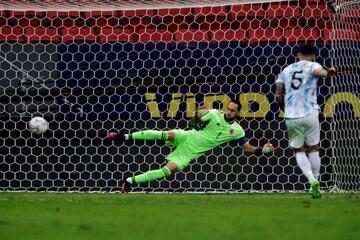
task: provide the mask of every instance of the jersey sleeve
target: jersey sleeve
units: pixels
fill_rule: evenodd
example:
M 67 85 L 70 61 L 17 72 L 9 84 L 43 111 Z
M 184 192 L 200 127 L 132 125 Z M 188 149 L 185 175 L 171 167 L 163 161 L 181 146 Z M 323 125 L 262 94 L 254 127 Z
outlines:
M 240 145 L 241 146 L 249 142 L 248 138 L 245 136 L 244 136 L 238 139 L 239 146 Z
M 319 63 L 315 62 L 312 64 L 312 69 L 311 73 L 312 77 L 313 77 L 315 78 L 314 74 L 314 70 L 318 69 L 322 70 L 320 69 L 324 69 L 323 68 Z
M 246 137 L 245 132 L 241 126 L 239 124 L 238 127 L 236 130 L 236 137 L 238 140 L 238 144 L 241 146 L 249 142 L 248 138 Z
M 245 137 L 246 137 L 245 134 L 245 132 L 242 127 L 238 124 L 235 129 L 235 139 L 239 139 Z
M 316 69 L 323 69 L 323 67 L 318 63 L 317 62 L 313 63 L 313 64 L 312 68 L 313 66 L 313 71 L 312 72 Z
M 276 82 L 277 83 L 283 83 L 284 85 L 285 81 L 285 74 L 283 70 L 278 76 Z

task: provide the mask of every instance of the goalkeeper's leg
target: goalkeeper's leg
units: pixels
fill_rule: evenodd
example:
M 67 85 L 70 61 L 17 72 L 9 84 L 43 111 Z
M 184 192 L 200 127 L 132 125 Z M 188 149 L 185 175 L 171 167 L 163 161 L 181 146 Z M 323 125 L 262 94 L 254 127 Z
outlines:
M 143 130 L 145 131 L 141 131 L 128 134 L 117 133 L 115 132 L 110 132 L 108 135 L 108 139 L 112 141 L 120 142 L 121 143 L 128 140 L 159 140 L 168 141 L 166 140 L 173 141 L 175 138 L 175 132 L 171 131 L 167 131 L 149 130 Z
M 136 176 L 124 179 L 123 179 L 121 183 L 122 187 L 122 193 L 128 193 L 131 189 L 132 184 L 137 183 L 149 182 L 154 180 L 161 179 L 172 174 L 182 170 L 194 159 L 203 154 L 201 153 L 193 153 L 188 147 L 187 141 L 187 137 L 189 132 L 180 130 L 174 130 L 167 133 L 167 140 L 172 141 L 176 145 L 176 149 L 167 156 L 166 159 L 168 162 L 165 167 L 157 170 L 152 170 Z M 142 131 L 146 133 L 138 132 L 132 135 L 133 139 L 139 137 L 138 139 L 143 139 L 144 135 L 152 137 L 158 137 L 155 139 L 160 139 L 165 140 L 162 137 L 161 131 Z M 175 134 L 177 139 L 175 142 Z
M 170 162 L 160 169 L 147 171 L 148 172 L 131 177 L 122 180 L 121 185 L 121 192 L 125 194 L 127 194 L 131 189 L 132 184 L 137 183 L 150 182 L 156 180 L 161 179 L 167 176 L 169 176 L 173 173 L 176 173 L 179 169 L 179 167 L 174 163 Z

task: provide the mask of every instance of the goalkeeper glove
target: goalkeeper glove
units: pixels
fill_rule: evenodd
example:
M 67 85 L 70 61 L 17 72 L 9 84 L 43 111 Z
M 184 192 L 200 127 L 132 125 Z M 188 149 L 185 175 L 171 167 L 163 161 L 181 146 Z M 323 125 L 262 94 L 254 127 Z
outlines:
M 265 143 L 267 144 L 264 144 L 261 150 L 263 154 L 266 154 L 271 153 L 275 151 L 275 146 L 274 148 L 273 144 L 269 143 Z

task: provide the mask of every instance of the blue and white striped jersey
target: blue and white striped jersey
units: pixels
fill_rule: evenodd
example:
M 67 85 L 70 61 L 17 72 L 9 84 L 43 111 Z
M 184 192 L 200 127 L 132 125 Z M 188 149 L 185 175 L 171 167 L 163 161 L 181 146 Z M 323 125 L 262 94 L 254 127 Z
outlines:
M 322 67 L 319 63 L 303 60 L 288 66 L 280 73 L 276 82 L 282 83 L 284 84 L 285 92 L 284 103 L 285 101 L 285 118 L 300 118 L 305 116 L 311 113 L 313 109 L 318 109 L 319 107 L 317 103 L 317 78 L 315 78 L 313 73 L 315 69 L 322 69 Z

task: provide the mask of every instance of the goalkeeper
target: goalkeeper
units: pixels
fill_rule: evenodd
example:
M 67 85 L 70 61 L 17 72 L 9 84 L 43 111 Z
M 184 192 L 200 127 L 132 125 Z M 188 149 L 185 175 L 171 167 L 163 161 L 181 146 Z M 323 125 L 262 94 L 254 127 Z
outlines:
M 176 149 L 166 157 L 167 164 L 160 169 L 148 171 L 142 174 L 127 178 L 121 179 L 121 192 L 126 194 L 130 191 L 133 184 L 138 183 L 148 182 L 160 179 L 182 170 L 193 160 L 199 157 L 209 150 L 229 141 L 237 140 L 238 144 L 242 146 L 245 152 L 259 154 L 272 152 L 275 148 L 269 143 L 265 144 L 262 148 L 251 145 L 245 135 L 243 128 L 235 120 L 238 115 L 241 108 L 240 102 L 236 100 L 231 100 L 227 106 L 227 110 L 225 113 L 215 109 L 208 110 L 203 106 L 198 109 L 197 115 L 193 124 L 194 129 L 186 131 L 182 130 L 161 131 L 153 130 L 147 130 L 136 132 L 129 134 L 123 134 L 112 132 L 108 133 L 108 138 L 113 141 L 120 143 L 125 141 L 140 140 L 162 140 L 169 144 L 176 146 Z

